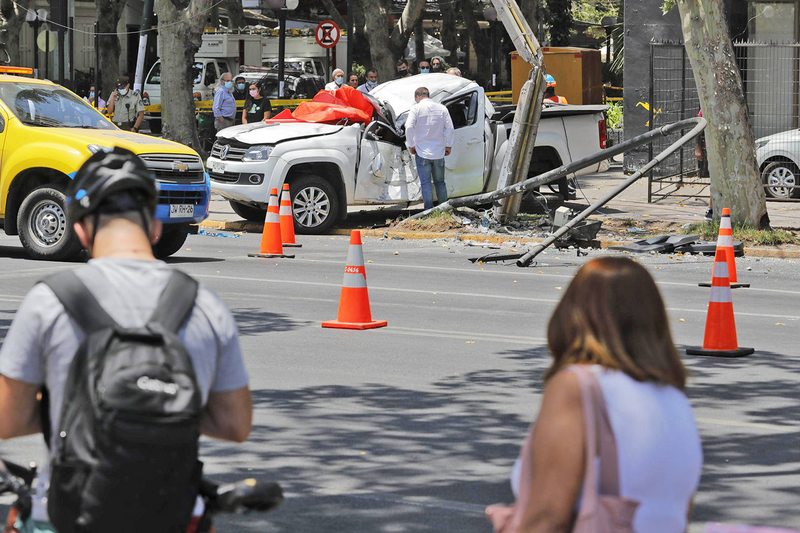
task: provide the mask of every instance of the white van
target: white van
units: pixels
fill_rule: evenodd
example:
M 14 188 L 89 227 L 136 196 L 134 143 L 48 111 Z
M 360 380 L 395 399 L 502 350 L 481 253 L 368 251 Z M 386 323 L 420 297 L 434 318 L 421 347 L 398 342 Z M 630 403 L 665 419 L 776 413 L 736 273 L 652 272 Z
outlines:
M 193 85 L 191 89 L 195 100 L 210 100 L 213 96 L 214 87 L 221 75 L 236 68 L 230 61 L 221 59 L 196 57 L 193 67 Z M 161 63 L 159 59 L 151 68 L 146 77 L 143 87 L 143 98 L 145 105 L 161 104 Z M 148 121 L 151 133 L 161 133 L 161 114 L 146 112 L 145 116 Z

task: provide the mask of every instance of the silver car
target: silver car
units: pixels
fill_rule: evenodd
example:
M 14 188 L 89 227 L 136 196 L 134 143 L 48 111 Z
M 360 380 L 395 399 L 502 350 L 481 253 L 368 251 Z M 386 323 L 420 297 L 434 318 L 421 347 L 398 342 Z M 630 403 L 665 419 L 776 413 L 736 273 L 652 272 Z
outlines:
M 800 141 L 800 130 L 795 129 L 760 138 L 756 142 L 756 156 L 767 196 L 772 198 L 785 199 L 800 197 Z

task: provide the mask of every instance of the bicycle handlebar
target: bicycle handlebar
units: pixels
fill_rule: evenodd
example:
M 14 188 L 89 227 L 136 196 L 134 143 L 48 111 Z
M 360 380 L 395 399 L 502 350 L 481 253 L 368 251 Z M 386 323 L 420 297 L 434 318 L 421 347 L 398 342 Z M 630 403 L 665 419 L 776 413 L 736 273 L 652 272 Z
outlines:
M 246 510 L 263 511 L 268 511 L 278 506 L 284 498 L 282 489 L 278 483 L 261 481 L 251 478 L 236 482 L 219 485 L 207 479 L 202 479 L 200 487 L 200 496 L 206 499 L 209 509 L 212 513 L 221 512 L 228 513 L 241 512 Z

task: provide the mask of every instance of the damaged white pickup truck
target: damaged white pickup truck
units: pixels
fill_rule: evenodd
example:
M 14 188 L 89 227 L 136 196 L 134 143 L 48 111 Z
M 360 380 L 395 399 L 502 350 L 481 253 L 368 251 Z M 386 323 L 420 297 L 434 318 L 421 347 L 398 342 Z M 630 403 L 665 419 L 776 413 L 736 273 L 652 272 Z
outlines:
M 427 87 L 433 100 L 441 103 L 449 109 L 455 128 L 455 139 L 451 154 L 446 159 L 445 179 L 450 198 L 477 194 L 495 189 L 511 128 L 514 108 L 496 110 L 486 97 L 482 88 L 470 80 L 445 74 L 424 74 L 387 82 L 374 89 L 367 97 L 374 110 L 371 122 L 327 124 L 294 121 L 251 124 L 228 128 L 219 132 L 207 165 L 213 191 L 227 199 L 236 213 L 248 220 L 263 221 L 271 187 L 281 189 L 283 182 L 290 183 L 296 228 L 299 233 L 322 233 L 346 217 L 348 206 L 385 204 L 406 205 L 422 201 L 414 161 L 404 145 L 404 122 L 414 101 L 414 90 L 421 86 Z M 605 105 L 565 106 L 550 107 L 542 111 L 529 175 L 533 176 L 592 154 L 605 147 Z M 602 163 L 580 172 L 587 173 L 605 170 Z M 567 194 L 565 182 L 559 193 Z

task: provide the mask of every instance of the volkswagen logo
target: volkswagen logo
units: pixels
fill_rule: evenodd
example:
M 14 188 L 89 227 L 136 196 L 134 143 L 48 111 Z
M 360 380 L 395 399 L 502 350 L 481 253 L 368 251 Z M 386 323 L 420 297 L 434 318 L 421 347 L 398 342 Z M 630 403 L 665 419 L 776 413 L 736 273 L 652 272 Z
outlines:
M 230 146 L 228 145 L 223 145 L 220 150 L 220 154 L 219 155 L 220 159 L 226 159 Z

